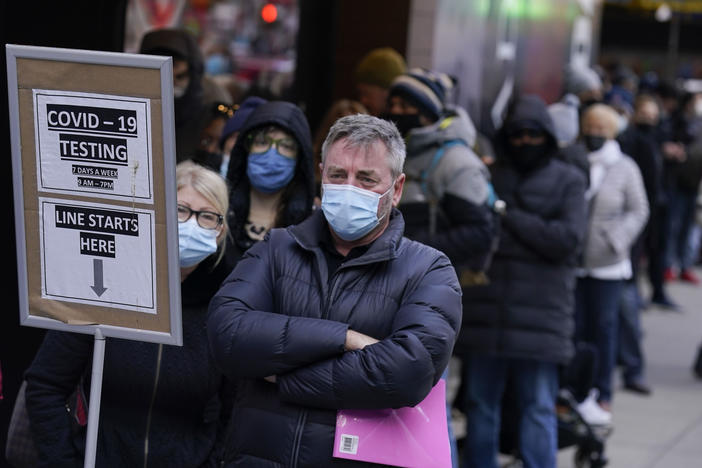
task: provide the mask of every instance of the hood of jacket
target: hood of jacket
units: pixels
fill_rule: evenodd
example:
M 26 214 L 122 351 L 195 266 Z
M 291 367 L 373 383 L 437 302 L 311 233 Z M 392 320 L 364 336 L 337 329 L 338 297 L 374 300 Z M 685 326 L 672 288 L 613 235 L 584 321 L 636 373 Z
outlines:
M 470 147 L 474 146 L 477 136 L 477 131 L 471 119 L 466 110 L 461 107 L 455 106 L 448 106 L 440 119 L 433 124 L 428 126 L 414 129 L 410 131 L 406 142 L 407 148 L 407 157 L 410 158 L 414 155 L 422 154 L 429 147 L 441 146 L 444 142 L 452 140 L 462 140 Z
M 546 133 L 547 139 L 547 151 L 554 154 L 558 148 L 555 127 L 547 106 L 545 102 L 539 97 L 535 95 L 524 95 L 519 97 L 515 100 L 510 108 L 503 124 L 496 135 L 496 147 L 498 155 L 504 155 L 507 145 L 507 133 L 510 128 L 515 125 L 525 121 L 537 126 Z
M 250 185 L 247 175 L 247 160 L 248 156 L 247 145 L 248 135 L 260 128 L 270 125 L 276 125 L 292 133 L 299 146 L 295 176 L 285 189 L 283 200 L 284 206 L 279 218 L 282 227 L 298 223 L 304 219 L 311 213 L 315 191 L 313 165 L 313 154 L 309 124 L 303 112 L 295 104 L 284 101 L 271 101 L 262 104 L 255 109 L 241 129 L 240 135 L 231 153 L 227 177 L 230 187 L 230 225 L 235 238 L 243 232 L 250 205 Z
M 203 89 L 202 80 L 204 72 L 204 62 L 202 54 L 194 36 L 184 29 L 166 28 L 151 31 L 145 34 L 142 40 L 139 52 L 143 54 L 169 56 L 187 61 L 190 78 L 189 84 L 184 95 L 174 100 L 176 128 L 189 121 L 193 114 L 199 115 L 199 110 L 203 97 Z

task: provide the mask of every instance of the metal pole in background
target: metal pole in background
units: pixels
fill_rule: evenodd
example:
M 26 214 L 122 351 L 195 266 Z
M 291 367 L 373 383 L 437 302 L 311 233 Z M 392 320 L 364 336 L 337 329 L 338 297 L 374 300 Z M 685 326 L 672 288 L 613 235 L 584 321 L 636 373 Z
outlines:
M 92 468 L 95 466 L 97 437 L 98 430 L 102 383 L 104 363 L 105 345 L 105 339 L 100 328 L 97 328 L 95 334 L 92 373 L 90 391 L 90 398 L 88 408 L 88 418 L 86 448 L 84 463 L 84 468 Z

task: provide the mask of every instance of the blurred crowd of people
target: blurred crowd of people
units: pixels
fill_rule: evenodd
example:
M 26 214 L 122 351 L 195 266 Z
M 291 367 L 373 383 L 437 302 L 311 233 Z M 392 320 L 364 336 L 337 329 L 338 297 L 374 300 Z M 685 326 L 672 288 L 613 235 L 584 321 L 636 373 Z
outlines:
M 581 416 L 596 427 L 614 425 L 613 383 L 619 370 L 626 390 L 648 396 L 640 314 L 651 306 L 680 311 L 665 287 L 673 280 L 698 285 L 695 267 L 700 261 L 701 222 L 698 205 L 702 172 L 702 92 L 687 92 L 651 75 L 638 76 L 626 67 L 566 67 L 562 99 L 551 104 L 534 95 L 515 95 L 495 135 L 481 133 L 466 110 L 454 102 L 455 79 L 439 71 L 408 67 L 403 57 L 390 47 L 371 50 L 355 68 L 356 94 L 332 103 L 318 128 L 312 128 L 298 104 L 249 95 L 236 100 L 208 76 L 196 41 L 186 32 L 176 29 L 149 31 L 141 42 L 140 53 L 173 56 L 178 206 L 184 337 L 183 348 L 111 339 L 106 349 L 97 466 L 336 466 L 327 446 L 331 413 L 344 401 L 356 408 L 375 408 L 407 401 L 393 379 L 416 372 L 417 387 L 449 378 L 449 357 L 460 363 L 460 387 L 447 400 L 447 419 L 454 467 L 496 467 L 504 424 L 517 428 L 513 448 L 526 467 L 555 467 L 558 448 L 557 397 L 564 388 L 573 393 Z M 43 466 L 72 466 L 82 461 L 85 436 L 73 431 L 64 404 L 80 380 L 89 381 L 91 338 L 50 330 L 27 374 L 27 408 Z M 327 310 L 326 322 L 356 324 L 358 335 L 347 335 L 342 359 L 332 345 L 340 327 L 321 325 L 308 310 Z M 433 249 L 414 247 L 396 259 L 394 250 L 403 236 Z M 390 172 L 356 169 L 379 163 L 387 149 Z M 308 265 L 326 265 L 324 279 L 307 273 Z M 312 283 L 319 281 L 328 302 L 318 302 Z M 454 433 L 456 418 L 466 423 L 460 436 Z M 363 386 L 348 374 L 363 371 Z M 393 311 L 387 324 L 374 316 L 388 312 Z M 273 313 L 286 303 L 286 320 Z M 318 234 L 317 227 L 328 224 L 332 234 Z M 420 284 L 410 301 L 404 294 Z M 459 295 L 462 308 L 453 316 Z M 420 311 L 429 318 L 409 318 Z

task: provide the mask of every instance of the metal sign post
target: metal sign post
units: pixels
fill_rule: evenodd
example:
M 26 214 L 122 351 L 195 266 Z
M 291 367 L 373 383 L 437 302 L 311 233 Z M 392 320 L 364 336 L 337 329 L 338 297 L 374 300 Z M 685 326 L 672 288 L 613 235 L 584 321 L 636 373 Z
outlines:
M 88 418 L 86 448 L 84 463 L 84 468 L 91 468 L 95 466 L 97 440 L 102 384 L 105 348 L 105 340 L 99 327 L 95 332 L 91 384 L 90 399 L 88 409 Z

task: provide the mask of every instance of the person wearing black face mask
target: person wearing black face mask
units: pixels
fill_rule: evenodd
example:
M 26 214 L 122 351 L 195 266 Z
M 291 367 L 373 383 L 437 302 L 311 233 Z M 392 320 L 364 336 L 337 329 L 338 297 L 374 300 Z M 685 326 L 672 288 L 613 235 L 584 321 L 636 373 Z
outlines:
M 661 112 L 660 104 L 652 95 L 642 94 L 636 98 L 631 123 L 617 138 L 624 153 L 631 156 L 640 168 L 643 178 L 650 209 L 650 216 L 641 239 L 635 247 L 637 251 L 631 254 L 638 258 L 645 254 L 648 263 L 647 272 L 651 287 L 651 303 L 670 309 L 676 309 L 677 305 L 671 300 L 665 290 L 664 279 L 664 254 L 667 244 L 665 225 L 667 206 L 667 197 L 664 185 L 664 158 L 661 148 L 662 137 L 659 127 Z
M 551 156 L 552 149 L 547 146 L 545 132 L 535 123 L 526 122 L 512 129 L 508 130 L 508 141 L 505 155 L 510 158 L 512 164 L 519 172 L 526 173 L 546 164 Z
M 464 391 L 461 395 L 467 419 L 464 466 L 496 466 L 496 458 L 500 448 L 500 427 L 515 427 L 522 458 L 528 466 L 555 467 L 558 447 L 555 405 L 559 383 L 559 366 L 568 363 L 575 353 L 571 333 L 574 326 L 573 304 L 577 258 L 583 240 L 586 219 L 584 196 L 586 181 L 581 169 L 559 159 L 554 124 L 544 101 L 534 94 L 517 97 L 510 107 L 505 122 L 496 135 L 497 161 L 490 167 L 494 189 L 507 204 L 501 222 L 500 241 L 487 274 L 490 284 L 464 290 L 463 301 L 470 305 L 464 312 L 460 342 L 463 349 Z M 520 407 L 518 414 L 507 410 L 512 407 Z M 512 403 L 503 406 L 503 398 Z
M 454 84 L 452 78 L 442 73 L 416 68 L 395 78 L 389 90 L 388 113 L 382 117 L 393 122 L 405 139 L 407 152 L 404 170 L 408 178 L 398 207 L 405 220 L 405 236 L 435 248 L 448 256 L 456 270 L 463 290 L 472 287 L 474 282 L 484 277 L 484 266 L 497 240 L 497 216 L 492 213 L 489 204 L 489 170 L 473 150 L 478 134 L 468 114 L 463 108 L 447 104 Z M 452 456 L 457 462 L 458 450 L 452 437 Z M 471 306 L 464 302 L 466 308 Z
M 459 271 L 464 266 L 472 271 L 480 271 L 497 232 L 488 203 L 489 193 L 489 170 L 472 149 L 477 139 L 477 132 L 465 109 L 445 103 L 453 86 L 452 78 L 442 73 L 416 68 L 394 79 L 389 92 L 388 111 L 384 118 L 393 122 L 403 136 L 407 146 L 407 158 L 404 169 L 408 179 L 399 208 L 405 217 L 406 226 L 405 235 L 444 252 Z
M 647 278 L 650 284 L 652 302 L 671 309 L 677 307 L 669 297 L 665 290 L 664 279 L 664 263 L 665 241 L 664 230 L 666 202 L 662 184 L 663 168 L 663 158 L 656 135 L 660 112 L 658 103 L 651 95 L 641 94 L 634 100 L 634 110 L 629 126 L 617 136 L 621 150 L 635 161 L 642 175 L 650 211 L 649 219 L 643 231 L 634 244 L 631 251 L 632 267 L 632 277 L 626 282 L 625 289 L 619 316 L 618 355 L 625 389 L 644 395 L 652 392 L 645 380 L 645 363 L 641 337 L 640 312 L 646 305 L 639 288 L 640 264 L 645 256 Z
M 388 99 L 386 111 L 381 117 L 394 123 L 404 138 L 408 140 L 410 131 L 430 126 L 439 120 L 443 111 L 445 98 L 453 84 L 448 75 L 433 73 L 426 70 L 415 68 L 406 73 L 400 75 L 394 79 L 388 92 Z
M 619 143 L 615 140 L 619 127 L 618 114 L 611 106 L 596 103 L 584 112 L 581 125 L 581 133 L 590 150 L 588 157 L 590 164 L 590 185 L 585 195 L 589 206 L 586 239 L 581 260 L 576 291 L 576 340 L 594 345 L 597 353 L 594 387 L 580 409 L 586 421 L 596 424 L 609 424 L 611 420 L 611 410 L 613 374 L 617 360 L 620 306 L 627 281 L 633 278 L 631 249 L 644 227 L 649 215 L 649 207 L 641 172 L 635 162 L 621 150 Z

